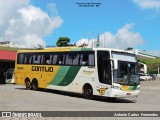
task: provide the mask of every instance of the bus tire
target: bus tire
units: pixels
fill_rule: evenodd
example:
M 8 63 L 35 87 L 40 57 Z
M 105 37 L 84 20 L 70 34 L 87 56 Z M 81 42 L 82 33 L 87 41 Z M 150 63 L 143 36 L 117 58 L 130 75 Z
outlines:
M 83 95 L 85 99 L 93 99 L 93 90 L 91 86 L 92 85 L 86 84 L 83 88 Z
M 25 85 L 27 90 L 31 90 L 32 86 L 31 88 L 31 83 L 28 77 L 27 79 L 26 77 L 25 81 Z
M 35 78 L 34 80 L 33 78 L 31 86 L 33 90 L 38 90 L 38 82 Z

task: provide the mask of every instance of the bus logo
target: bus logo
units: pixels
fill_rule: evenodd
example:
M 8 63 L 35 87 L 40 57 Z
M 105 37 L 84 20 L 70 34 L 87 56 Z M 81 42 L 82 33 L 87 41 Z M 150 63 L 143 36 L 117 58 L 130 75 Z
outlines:
M 32 66 L 32 71 L 45 72 L 53 72 L 53 67 L 49 67 L 41 66 Z
M 101 95 L 104 95 L 107 88 L 100 88 L 99 92 L 100 92 Z

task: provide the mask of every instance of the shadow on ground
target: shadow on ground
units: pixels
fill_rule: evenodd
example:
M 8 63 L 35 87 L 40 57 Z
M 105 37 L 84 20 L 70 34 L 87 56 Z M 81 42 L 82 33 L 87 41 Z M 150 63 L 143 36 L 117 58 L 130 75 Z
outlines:
M 104 102 L 115 103 L 134 103 L 137 101 L 133 100 L 128 100 L 127 98 L 123 99 L 119 98 L 111 98 L 105 97 L 93 96 L 95 97 L 91 100 L 94 101 Z M 78 98 L 84 99 L 82 94 L 75 93 L 62 91 L 47 89 L 40 89 L 37 91 L 42 92 L 44 92 L 54 94 L 66 96 Z M 14 89 L 22 90 L 26 90 L 26 88 L 16 88 Z

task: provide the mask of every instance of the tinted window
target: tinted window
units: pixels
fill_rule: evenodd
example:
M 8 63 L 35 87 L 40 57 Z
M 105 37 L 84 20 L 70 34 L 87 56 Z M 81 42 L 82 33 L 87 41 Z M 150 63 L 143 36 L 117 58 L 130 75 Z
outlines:
M 81 51 L 77 52 L 60 52 L 54 53 L 50 52 L 40 53 L 20 53 L 18 54 L 17 63 L 20 64 L 44 64 L 61 65 L 65 65 L 78 66 L 76 65 L 85 66 L 93 66 L 95 65 L 95 61 L 94 58 L 95 60 L 94 52 L 84 51 Z

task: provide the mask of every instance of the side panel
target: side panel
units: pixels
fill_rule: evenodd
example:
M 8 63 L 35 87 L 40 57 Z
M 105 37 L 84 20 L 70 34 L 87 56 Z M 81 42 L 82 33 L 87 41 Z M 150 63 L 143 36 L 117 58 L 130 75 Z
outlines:
M 28 78 L 29 78 L 31 82 L 35 77 L 38 81 L 39 87 L 44 88 L 46 88 L 48 85 L 50 83 L 57 73 L 58 69 L 59 71 L 60 66 L 51 66 L 47 65 L 49 66 L 41 65 L 16 65 L 15 70 L 15 80 L 17 84 L 24 85 L 25 83 L 25 79 Z
M 60 75 L 60 72 L 62 68 L 59 69 L 56 75 L 51 82 L 50 82 L 48 87 L 46 88 L 53 89 L 67 91 L 73 92 L 82 93 L 82 89 L 85 83 L 90 83 L 94 90 L 95 89 L 96 79 L 95 67 L 91 68 L 87 67 L 77 67 L 73 66 L 68 68 L 68 71 L 64 71 L 63 74 Z M 64 74 L 65 73 L 67 74 Z
M 50 83 L 50 85 L 65 86 L 69 85 L 75 78 L 80 68 L 80 66 L 61 66 L 58 71 L 56 75 Z

